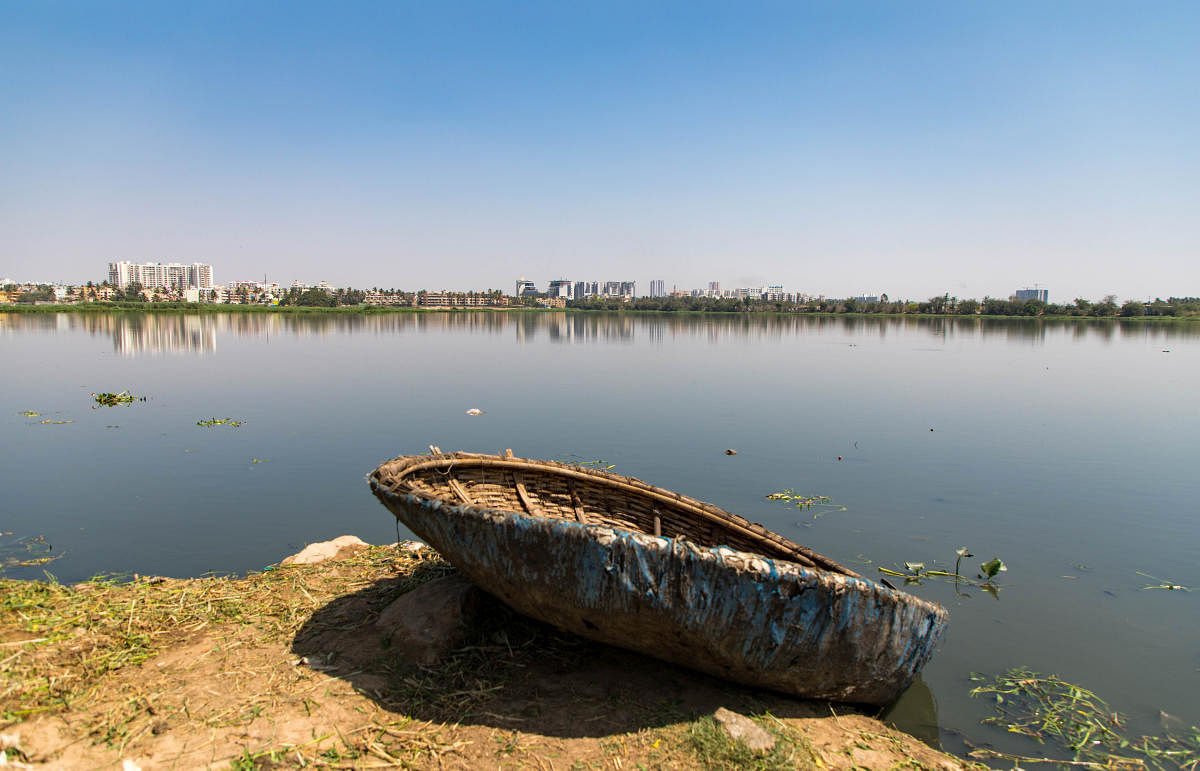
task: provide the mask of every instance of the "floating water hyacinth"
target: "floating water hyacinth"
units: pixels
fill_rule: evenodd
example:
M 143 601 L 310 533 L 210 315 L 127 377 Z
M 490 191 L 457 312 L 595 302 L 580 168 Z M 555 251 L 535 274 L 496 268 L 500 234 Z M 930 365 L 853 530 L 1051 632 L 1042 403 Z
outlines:
M 91 394 L 96 406 L 116 406 L 122 404 L 129 405 L 136 401 L 147 401 L 147 397 L 143 396 L 136 396 L 131 394 L 127 391 L 123 391 L 118 393 L 104 392 Z
M 1000 572 L 1007 572 L 1007 567 L 1002 560 L 998 558 L 994 558 L 981 564 L 981 573 L 980 577 L 989 582 Z
M 1007 567 L 998 557 L 981 564 L 981 573 L 976 577 L 984 580 L 980 582 L 959 573 L 962 560 L 973 556 L 966 546 L 955 550 L 956 558 L 953 571 L 927 567 L 925 562 L 903 561 L 903 570 L 890 568 L 881 565 L 876 568 L 879 573 L 904 579 L 905 583 L 911 585 L 920 585 L 925 579 L 938 579 L 954 583 L 958 594 L 962 596 L 971 596 L 957 590 L 960 584 L 983 590 L 997 599 L 1000 586 L 991 581 L 1000 572 L 1007 571 Z M 869 559 L 865 564 L 871 564 Z
M 782 491 L 766 495 L 766 499 L 791 503 L 802 510 L 811 510 L 813 514 L 813 521 L 819 519 L 826 513 L 832 511 L 846 511 L 847 507 L 843 505 L 834 503 L 831 497 L 820 495 L 806 495 L 797 493 L 790 489 L 786 489 Z M 812 522 L 799 524 L 806 527 L 811 526 Z
M 205 420 L 196 421 L 196 425 L 202 427 L 210 427 L 220 425 L 228 425 L 234 427 L 240 427 L 244 421 L 237 420 L 230 418 L 217 418 L 216 417 Z
M 1004 672 L 992 678 L 973 673 L 971 679 L 982 684 L 971 690 L 970 696 L 981 696 L 992 700 L 996 714 L 982 722 L 998 726 L 1010 732 L 1027 736 L 1042 744 L 1050 744 L 1072 755 L 1071 765 L 1084 768 L 1141 770 L 1192 769 L 1200 768 L 1200 728 L 1187 725 L 1162 712 L 1164 735 L 1135 737 L 1126 733 L 1123 718 L 1095 693 L 1051 675 L 1041 674 L 1022 667 Z M 970 756 L 980 758 L 1001 758 L 1016 761 L 1046 763 L 1063 762 L 1053 758 L 1037 758 L 1013 755 L 988 748 L 972 746 Z

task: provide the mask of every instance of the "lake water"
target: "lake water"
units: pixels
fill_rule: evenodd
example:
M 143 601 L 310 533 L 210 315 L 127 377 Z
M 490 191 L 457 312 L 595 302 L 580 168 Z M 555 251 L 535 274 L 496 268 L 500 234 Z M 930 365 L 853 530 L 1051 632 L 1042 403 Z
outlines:
M 1200 725 L 1200 593 L 1144 588 L 1169 582 L 1200 588 L 1200 485 L 1196 456 L 1200 423 L 1200 326 L 1070 322 L 480 312 L 378 315 L 0 315 L 3 369 L 0 462 L 0 547 L 11 556 L 19 540 L 42 535 L 62 557 L 45 567 L 66 583 L 109 572 L 183 576 L 260 569 L 312 542 L 351 532 L 375 544 L 395 540 L 393 517 L 370 495 L 363 476 L 385 459 L 439 447 L 615 464 L 615 471 L 716 503 L 874 577 L 878 565 L 902 571 L 905 560 L 952 570 L 956 547 L 971 548 L 970 574 L 993 555 L 1008 563 L 997 596 L 937 580 L 909 588 L 950 608 L 950 628 L 931 664 L 892 716 L 911 731 L 940 738 L 948 750 L 963 752 L 963 738 L 1039 755 L 1047 750 L 978 723 L 991 706 L 968 696 L 971 672 L 993 674 L 1021 664 L 1091 688 L 1132 719 L 1134 731 L 1157 732 L 1160 709 Z M 784 489 L 828 497 L 839 506 L 804 511 L 764 496 Z M 150 398 L 129 406 L 92 409 L 91 392 L 127 390 Z M 213 416 L 244 421 L 240 427 L 195 425 Z M 41 578 L 42 568 L 8 568 L 9 577 Z

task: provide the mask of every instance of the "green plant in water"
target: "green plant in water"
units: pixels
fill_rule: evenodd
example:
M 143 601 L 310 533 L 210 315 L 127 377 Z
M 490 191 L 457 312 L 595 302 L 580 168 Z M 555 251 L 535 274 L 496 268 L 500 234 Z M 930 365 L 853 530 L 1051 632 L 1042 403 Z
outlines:
M 960 575 L 960 568 L 961 560 L 965 558 L 971 558 L 975 555 L 969 552 L 968 548 L 965 546 L 956 550 L 956 559 L 954 572 L 956 576 Z
M 60 558 L 61 554 L 54 555 L 52 546 L 43 535 L 8 540 L 12 532 L 0 532 L 0 576 L 7 567 L 34 567 L 46 564 Z
M 580 456 L 571 454 L 561 458 L 560 462 L 572 464 L 580 466 L 589 466 L 596 469 L 608 471 L 615 468 L 615 464 L 609 464 L 606 460 L 600 459 L 585 459 Z
M 18 413 L 25 417 L 30 418 L 41 417 L 40 413 L 30 410 L 25 410 Z
M 1159 771 L 1200 768 L 1200 727 L 1186 727 L 1163 712 L 1164 736 L 1127 736 L 1120 715 L 1095 693 L 1051 675 L 1043 675 L 1024 668 L 1016 668 L 991 678 L 973 673 L 971 679 L 982 684 L 972 689 L 969 695 L 990 697 L 997 714 L 982 721 L 1028 737 L 1042 744 L 1051 744 L 1072 756 L 1072 765 L 1098 769 L 1148 769 Z M 1057 759 L 1019 756 L 983 748 L 974 748 L 970 755 L 980 758 L 1003 758 L 1016 761 L 1055 763 Z
M 1161 582 L 1155 585 L 1144 586 L 1141 590 L 1161 590 L 1191 592 L 1189 587 L 1171 582 L 1167 582 L 1163 580 L 1141 571 L 1135 571 L 1136 574 L 1155 581 Z
M 939 579 L 952 580 L 957 588 L 963 582 L 982 589 L 998 599 L 998 587 L 990 581 L 998 573 L 1008 569 L 998 557 L 980 566 L 983 572 L 977 578 L 987 578 L 983 583 L 977 583 L 960 573 L 961 560 L 975 556 L 965 547 L 960 547 L 957 551 L 954 572 L 936 569 L 927 569 L 925 562 L 905 561 L 903 565 L 904 571 L 878 566 L 877 571 L 886 575 L 902 578 L 907 585 L 920 585 L 923 579 Z
M 196 425 L 202 427 L 210 427 L 220 425 L 228 425 L 234 427 L 240 427 L 244 421 L 241 421 L 230 418 L 217 418 L 216 417 L 205 420 L 196 421 Z
M 813 520 L 819 519 L 826 513 L 833 511 L 847 511 L 847 506 L 834 503 L 831 497 L 820 495 L 811 495 L 799 494 L 789 488 L 779 492 L 769 494 L 765 496 L 768 500 L 773 500 L 790 503 L 802 510 L 813 510 Z
M 1007 566 L 998 558 L 994 558 L 981 564 L 981 572 L 980 578 L 984 578 L 985 582 L 990 583 L 998 573 L 1007 571 Z
M 129 405 L 136 401 L 147 401 L 147 397 L 143 396 L 139 397 L 131 394 L 127 391 L 123 391 L 119 393 L 104 392 L 91 394 L 96 406 L 116 406 L 122 404 Z

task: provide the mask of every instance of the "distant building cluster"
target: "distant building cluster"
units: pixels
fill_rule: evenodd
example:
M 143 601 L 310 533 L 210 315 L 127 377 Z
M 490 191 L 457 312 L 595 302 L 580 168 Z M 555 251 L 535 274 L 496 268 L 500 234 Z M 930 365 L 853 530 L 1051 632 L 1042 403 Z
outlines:
M 547 281 L 544 292 L 534 281 L 522 277 L 515 282 L 512 296 L 499 290 L 473 291 L 341 290 L 324 281 L 309 283 L 294 281 L 286 288 L 266 280 L 232 281 L 223 286 L 214 284 L 212 264 L 115 261 L 107 263 L 107 280 L 100 284 L 74 285 L 23 282 L 0 278 L 0 304 L 27 303 L 67 303 L 129 299 L 130 286 L 140 285 L 142 299 L 148 302 L 175 301 L 238 304 L 276 305 L 294 303 L 298 296 L 315 290 L 327 293 L 339 304 L 362 304 L 370 306 L 449 308 L 501 308 L 530 303 L 553 308 L 565 308 L 568 302 L 594 298 L 628 301 L 638 298 L 636 281 L 573 281 L 562 278 Z M 793 303 L 826 302 L 826 296 L 787 292 L 781 283 L 723 289 L 719 281 L 708 282 L 704 288 L 684 289 L 673 287 L 668 290 L 665 279 L 651 279 L 647 298 L 698 298 Z M 1008 300 L 1023 303 L 1033 300 L 1049 305 L 1049 291 L 1036 285 L 1016 290 Z M 887 294 L 863 294 L 845 299 L 861 306 L 890 302 Z M 931 299 L 934 308 L 943 308 L 940 297 Z
M 635 281 L 582 281 L 574 282 L 564 279 L 556 279 L 548 282 L 545 297 L 549 299 L 561 299 L 565 307 L 565 300 L 577 300 L 595 297 L 630 299 L 637 297 Z M 516 280 L 514 297 L 538 297 L 542 295 L 535 282 L 523 278 Z
M 146 289 L 213 289 L 212 265 L 203 263 L 193 263 L 186 265 L 178 263 L 133 263 L 128 261 L 108 262 L 108 284 L 123 289 L 136 282 Z
M 497 291 L 484 293 L 470 292 L 403 292 L 374 290 L 366 293 L 363 303 L 369 306 L 382 307 L 400 307 L 404 306 L 440 308 L 470 308 L 507 307 L 511 305 L 511 298 Z
M 719 282 L 708 282 L 705 288 L 685 290 L 674 288 L 668 292 L 664 290 L 664 281 L 655 279 L 651 284 L 650 297 L 700 297 L 720 299 L 750 299 L 774 302 L 789 302 L 813 299 L 808 295 L 786 292 L 782 284 L 746 287 L 722 290 Z
M 551 300 L 585 300 L 591 298 L 614 298 L 628 300 L 638 296 L 636 281 L 584 281 L 574 282 L 564 279 L 550 280 L 543 293 L 534 281 L 522 278 L 515 281 L 514 296 L 519 298 L 528 297 L 545 298 Z M 722 290 L 719 282 L 709 282 L 705 288 L 685 290 L 674 288 L 667 290 L 665 279 L 654 279 L 649 282 L 649 298 L 682 297 L 699 297 L 725 299 L 748 299 L 772 302 L 792 302 L 813 299 L 809 296 L 785 291 L 782 283 Z

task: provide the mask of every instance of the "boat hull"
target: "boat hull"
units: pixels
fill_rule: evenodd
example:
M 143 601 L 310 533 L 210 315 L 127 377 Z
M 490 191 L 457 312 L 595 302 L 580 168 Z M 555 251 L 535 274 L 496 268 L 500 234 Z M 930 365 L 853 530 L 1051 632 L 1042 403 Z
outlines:
M 370 478 L 373 492 L 396 517 L 481 587 L 521 613 L 591 639 L 632 650 L 727 679 L 803 697 L 872 704 L 890 703 L 907 687 L 930 657 L 947 621 L 942 607 L 870 581 L 724 547 L 704 547 L 682 538 L 671 539 L 606 526 L 451 503 L 410 492 L 395 492 Z

